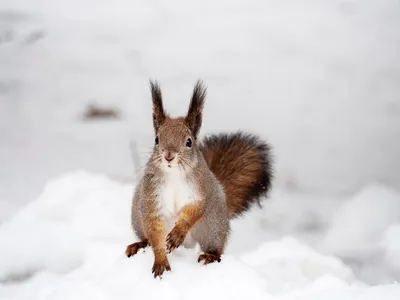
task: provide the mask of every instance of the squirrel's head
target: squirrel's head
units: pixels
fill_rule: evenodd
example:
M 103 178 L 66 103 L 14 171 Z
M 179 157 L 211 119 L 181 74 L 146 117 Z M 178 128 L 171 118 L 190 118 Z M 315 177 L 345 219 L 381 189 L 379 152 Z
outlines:
M 184 169 L 192 169 L 197 162 L 197 140 L 202 123 L 202 114 L 206 93 L 206 89 L 201 81 L 197 81 L 194 87 L 187 115 L 184 117 L 173 118 L 167 115 L 163 107 L 162 94 L 159 86 L 157 82 L 150 81 L 153 107 L 153 123 L 155 134 L 154 149 L 155 161 L 160 163 L 162 167 L 181 167 Z

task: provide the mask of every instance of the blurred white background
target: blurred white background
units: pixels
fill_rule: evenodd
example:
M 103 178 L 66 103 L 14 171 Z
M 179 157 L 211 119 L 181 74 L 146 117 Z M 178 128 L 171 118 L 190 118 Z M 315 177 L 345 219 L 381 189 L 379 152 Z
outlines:
M 0 223 L 9 220 L 22 207 L 38 197 L 49 179 L 77 169 L 106 174 L 113 178 L 133 181 L 137 166 L 133 165 L 129 145 L 132 140 L 138 143 L 143 165 L 153 138 L 148 78 L 158 79 L 163 90 L 166 109 L 173 115 L 185 114 L 194 82 L 200 77 L 208 85 L 208 91 L 202 133 L 242 129 L 259 134 L 270 142 L 274 149 L 276 177 L 270 210 L 265 209 L 261 217 L 270 220 L 266 227 L 278 236 L 284 232 L 295 236 L 305 223 L 317 226 L 305 241 L 347 260 L 363 280 L 374 283 L 400 280 L 400 256 L 392 238 L 400 223 L 398 190 L 400 185 L 400 3 L 395 0 L 261 0 L 235 1 L 85 0 L 3 0 L 0 4 Z M 90 103 L 120 111 L 119 119 L 84 120 L 82 116 Z M 393 246 L 389 262 L 384 257 L 389 250 L 375 250 L 379 240 Z M 237 232 L 244 230 L 238 221 Z M 239 240 L 233 240 L 231 244 L 239 246 Z M 395 257 L 399 263 L 393 268 Z

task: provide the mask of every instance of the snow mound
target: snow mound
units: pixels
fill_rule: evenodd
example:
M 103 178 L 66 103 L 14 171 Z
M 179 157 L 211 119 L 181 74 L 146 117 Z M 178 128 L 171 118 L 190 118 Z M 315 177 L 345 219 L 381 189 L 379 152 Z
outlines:
M 350 283 L 354 282 L 354 276 L 351 270 L 338 259 L 334 257 L 325 256 L 305 245 L 290 237 L 286 237 L 279 241 L 265 243 L 255 251 L 244 255 L 242 259 L 259 272 L 264 275 L 268 283 L 275 292 L 288 291 L 306 286 L 311 282 L 329 276 L 334 276 L 341 279 L 346 282 Z
M 0 280 L 4 280 L 10 277 L 23 277 L 40 270 L 65 273 L 82 264 L 84 251 L 89 244 L 96 241 L 109 242 L 119 241 L 130 233 L 130 219 L 129 212 L 132 187 L 119 184 L 112 181 L 101 175 L 94 176 L 82 171 L 76 171 L 52 180 L 47 183 L 41 196 L 16 214 L 8 223 L 4 223 L 0 228 L 0 238 L 1 242 L 0 255 Z
M 130 205 L 133 187 L 115 182 L 102 175 L 95 175 L 82 171 L 72 172 L 48 182 L 41 196 L 15 215 L 10 221 L 0 227 L 0 298 L 15 299 L 49 299 L 53 300 L 70 299 L 135 299 L 141 297 L 171 299 L 201 299 L 221 296 L 225 299 L 372 299 L 379 297 L 390 299 L 400 299 L 400 287 L 396 285 L 369 287 L 357 281 L 350 269 L 337 258 L 322 254 L 290 237 L 262 243 L 258 248 L 241 255 L 226 252 L 221 263 L 204 266 L 197 263 L 198 249 L 178 249 L 169 256 L 172 271 L 165 273 L 162 279 L 153 279 L 151 272 L 153 257 L 152 251 L 148 248 L 129 259 L 124 254 L 125 247 L 135 239 L 130 227 Z
M 372 185 L 365 188 L 352 198 L 344 203 L 335 213 L 332 224 L 326 235 L 324 242 L 324 247 L 332 253 L 346 257 L 353 257 L 362 255 L 368 257 L 378 250 L 378 244 L 386 229 L 392 224 L 400 220 L 400 195 L 394 191 L 386 187 L 378 185 Z
M 381 248 L 384 252 L 384 258 L 388 265 L 392 267 L 392 269 L 400 273 L 400 223 L 392 224 L 384 233 L 380 245 Z

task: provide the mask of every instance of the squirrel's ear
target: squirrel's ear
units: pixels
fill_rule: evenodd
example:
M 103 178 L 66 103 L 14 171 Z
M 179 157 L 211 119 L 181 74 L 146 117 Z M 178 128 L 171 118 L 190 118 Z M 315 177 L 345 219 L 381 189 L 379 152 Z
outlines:
M 162 95 L 159 84 L 155 81 L 150 80 L 150 84 L 152 97 L 153 109 L 153 124 L 155 132 L 157 132 L 159 127 L 163 124 L 166 118 L 166 115 L 164 111 L 162 100 Z
M 189 107 L 187 115 L 185 120 L 191 130 L 194 137 L 196 138 L 200 130 L 202 123 L 202 113 L 204 105 L 206 94 L 206 88 L 203 84 L 202 81 L 198 80 L 195 85 Z

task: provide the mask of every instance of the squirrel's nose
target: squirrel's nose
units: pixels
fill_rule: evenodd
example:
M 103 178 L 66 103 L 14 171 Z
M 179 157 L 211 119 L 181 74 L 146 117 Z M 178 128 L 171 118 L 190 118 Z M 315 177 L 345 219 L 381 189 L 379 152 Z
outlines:
M 169 162 L 170 162 L 176 157 L 174 156 L 170 157 L 165 157 L 165 159 Z
M 170 152 L 168 152 L 164 154 L 164 158 L 169 162 L 171 162 L 175 157 L 175 155 Z

